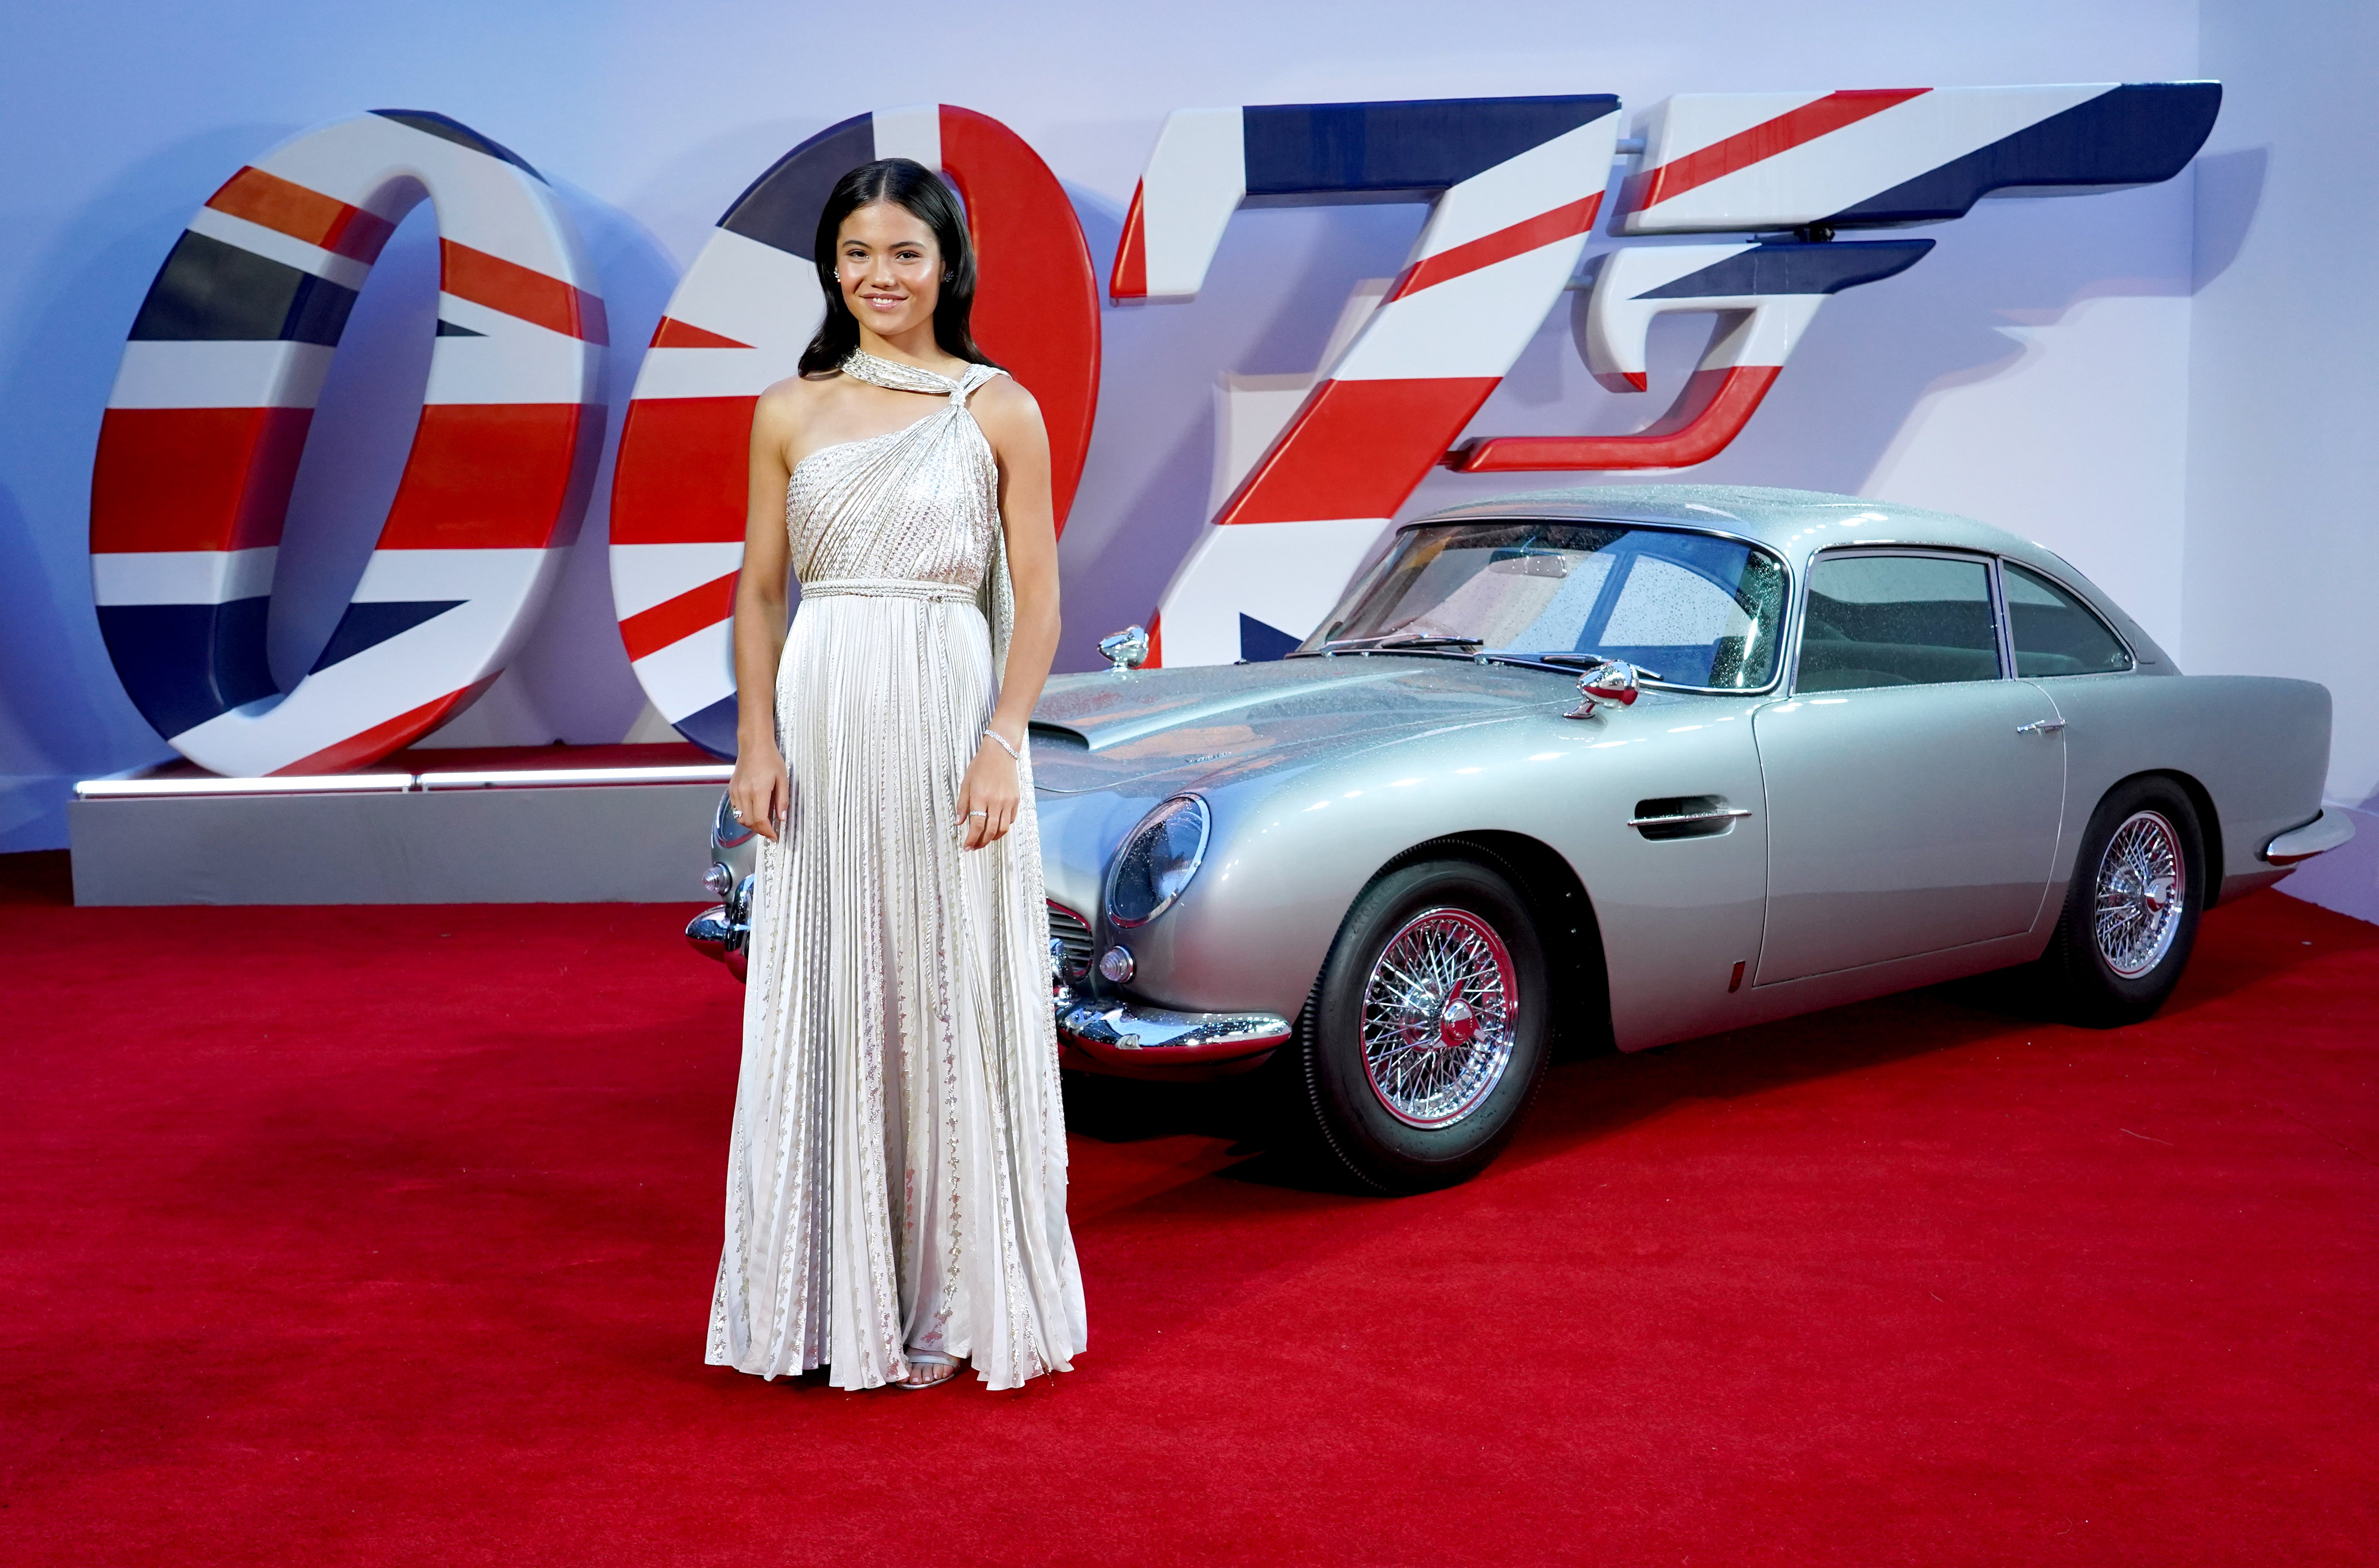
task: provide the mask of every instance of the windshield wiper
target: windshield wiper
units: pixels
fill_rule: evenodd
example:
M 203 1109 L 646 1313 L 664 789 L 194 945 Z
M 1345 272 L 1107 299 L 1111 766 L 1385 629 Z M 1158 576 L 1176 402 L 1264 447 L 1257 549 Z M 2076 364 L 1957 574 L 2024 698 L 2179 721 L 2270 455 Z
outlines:
M 1371 637 L 1337 638 L 1325 643 L 1311 654 L 1326 655 L 1345 651 L 1423 651 L 1474 648 L 1481 645 L 1483 639 L 1473 637 L 1407 633 L 1398 633 Z

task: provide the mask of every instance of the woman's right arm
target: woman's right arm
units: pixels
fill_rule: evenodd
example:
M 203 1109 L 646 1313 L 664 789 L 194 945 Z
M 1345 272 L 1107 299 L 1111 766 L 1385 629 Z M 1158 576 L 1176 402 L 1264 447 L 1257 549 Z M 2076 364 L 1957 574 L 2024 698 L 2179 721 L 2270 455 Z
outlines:
M 755 404 L 750 445 L 746 536 L 742 568 L 736 587 L 732 638 L 738 708 L 737 754 L 728 793 L 738 818 L 773 841 L 791 805 L 791 790 L 776 731 L 775 685 L 786 632 L 789 548 L 785 511 L 790 476 L 786 457 L 791 443 L 794 392 L 791 388 L 771 388 Z

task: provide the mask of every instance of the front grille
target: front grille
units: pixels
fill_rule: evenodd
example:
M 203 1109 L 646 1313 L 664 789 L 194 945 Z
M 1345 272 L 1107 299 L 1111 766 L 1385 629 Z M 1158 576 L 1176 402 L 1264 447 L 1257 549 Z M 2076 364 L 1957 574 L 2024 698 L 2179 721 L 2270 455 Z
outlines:
M 1091 929 L 1081 916 L 1052 900 L 1046 903 L 1051 935 L 1050 950 L 1053 977 L 1068 983 L 1081 983 L 1091 974 L 1094 959 L 1094 941 Z

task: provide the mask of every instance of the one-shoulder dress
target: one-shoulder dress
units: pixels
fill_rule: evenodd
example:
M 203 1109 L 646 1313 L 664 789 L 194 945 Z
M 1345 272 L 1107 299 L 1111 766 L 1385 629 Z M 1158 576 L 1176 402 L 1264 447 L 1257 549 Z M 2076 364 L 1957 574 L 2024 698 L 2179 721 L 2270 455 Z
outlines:
M 997 370 L 975 365 L 958 380 L 859 353 L 841 368 L 859 380 L 913 392 L 929 414 L 906 428 L 813 452 L 792 472 L 786 521 L 800 596 L 779 669 L 775 713 L 792 796 L 780 846 L 763 841 L 755 886 L 742 1059 L 731 1145 L 724 1241 L 706 1360 L 769 1378 L 827 1365 L 833 1383 L 856 1390 L 904 1379 L 912 1357 L 965 1360 L 995 1390 L 1069 1367 L 1086 1334 L 1082 1286 L 1066 1214 L 1067 1157 L 1048 974 L 1046 910 L 1028 752 L 1017 819 L 1006 838 L 976 851 L 960 847 L 958 791 L 994 706 L 1013 616 L 992 450 L 965 404 Z

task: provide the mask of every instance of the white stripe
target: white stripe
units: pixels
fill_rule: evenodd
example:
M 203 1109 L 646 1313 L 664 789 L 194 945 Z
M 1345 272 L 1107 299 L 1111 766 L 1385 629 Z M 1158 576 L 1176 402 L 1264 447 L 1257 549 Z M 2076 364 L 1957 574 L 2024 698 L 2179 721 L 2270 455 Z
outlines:
M 721 621 L 636 660 L 633 667 L 646 694 L 664 718 L 674 723 L 734 694 L 731 621 Z
M 192 231 L 312 274 L 349 289 L 359 290 L 369 272 L 369 265 L 266 226 L 210 207 L 202 207 L 187 226 Z
M 1535 333 L 1572 274 L 1588 236 L 1580 234 L 1459 276 L 1381 306 L 1332 375 L 1344 380 L 1504 376 Z
M 93 552 L 91 562 L 95 603 L 100 606 L 165 605 L 212 605 L 267 596 L 272 592 L 278 547 L 268 546 L 224 551 Z
M 313 407 L 335 351 L 326 345 L 282 341 L 199 341 L 133 340 L 127 343 L 108 407 L 123 409 L 284 407 Z
M 1244 127 L 1240 109 L 1235 108 L 1177 110 L 1167 117 L 1142 176 L 1141 213 L 1148 299 L 1188 299 L 1195 296 L 1231 216 L 1245 195 Z
M 621 621 L 739 570 L 743 548 L 742 541 L 646 544 L 613 544 L 609 551 L 615 609 Z
M 740 396 L 755 397 L 771 384 L 794 373 L 799 360 L 780 354 L 754 349 L 658 348 L 647 350 L 637 375 L 634 401 Z
M 600 350 L 596 344 L 443 292 L 438 299 L 441 317 L 480 336 L 441 336 L 436 340 L 424 394 L 425 404 L 576 404 L 599 401 Z
M 872 112 L 871 120 L 875 157 L 878 159 L 909 158 L 934 171 L 943 167 L 938 104 L 931 103 Z
M 481 549 L 375 549 L 352 597 L 356 602 L 477 599 L 518 595 L 533 583 L 556 551 L 519 548 Z
M 815 269 L 809 261 L 727 230 L 716 230 L 670 296 L 667 312 L 670 318 L 783 357 L 784 374 L 791 374 L 800 353 L 815 332 L 825 308 Z

